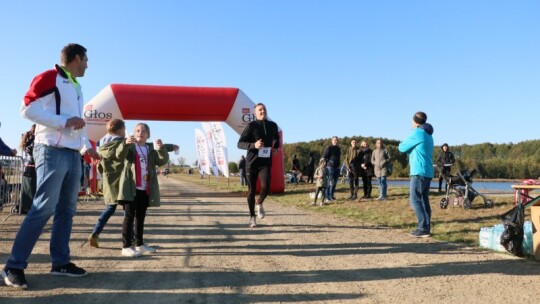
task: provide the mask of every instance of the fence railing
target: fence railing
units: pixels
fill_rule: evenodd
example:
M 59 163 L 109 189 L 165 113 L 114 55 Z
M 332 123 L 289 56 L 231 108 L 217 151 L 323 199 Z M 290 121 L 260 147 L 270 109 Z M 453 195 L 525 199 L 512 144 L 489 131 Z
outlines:
M 0 163 L 1 167 L 0 172 L 0 212 L 5 208 L 9 208 L 13 211 L 21 212 L 20 203 L 22 179 L 24 170 L 24 159 L 20 156 L 0 156 Z

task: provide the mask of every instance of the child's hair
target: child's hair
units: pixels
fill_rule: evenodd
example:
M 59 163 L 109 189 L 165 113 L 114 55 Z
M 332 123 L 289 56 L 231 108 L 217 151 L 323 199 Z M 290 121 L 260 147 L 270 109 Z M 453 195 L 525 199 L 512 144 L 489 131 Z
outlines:
M 326 160 L 323 158 L 321 158 L 319 162 L 319 164 L 324 164 L 322 163 L 326 164 Z
M 125 128 L 125 124 L 123 120 L 119 119 L 113 119 L 109 121 L 108 121 L 106 125 L 107 130 L 109 134 L 117 134 L 119 130 Z
M 144 126 L 148 134 L 148 138 L 150 138 L 150 130 L 149 126 L 145 123 L 139 123 L 134 127 L 137 128 L 139 126 Z

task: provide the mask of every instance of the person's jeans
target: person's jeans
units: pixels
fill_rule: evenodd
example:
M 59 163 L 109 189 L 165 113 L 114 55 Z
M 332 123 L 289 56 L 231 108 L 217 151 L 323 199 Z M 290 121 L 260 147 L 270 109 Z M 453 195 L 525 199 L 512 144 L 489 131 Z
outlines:
M 239 171 L 240 179 L 241 186 L 243 186 L 247 185 L 246 174 L 246 173 L 244 169 L 240 169 Z
M 385 176 L 379 176 L 378 179 L 380 195 L 381 198 L 386 198 L 387 196 L 387 177 Z
M 331 166 L 327 166 L 327 168 L 329 172 L 330 179 L 329 180 L 328 186 L 326 189 L 326 198 L 327 200 L 331 200 L 334 198 L 334 194 L 339 176 L 339 170 Z M 337 179 L 336 177 L 337 174 Z
M 58 148 L 37 144 L 34 148 L 34 153 L 37 175 L 37 187 L 32 207 L 22 223 L 16 236 L 11 253 L 6 264 L 9 268 L 26 269 L 28 259 L 48 220 L 54 214 L 51 232 L 50 247 L 50 253 L 53 266 L 61 266 L 70 262 L 70 253 L 69 242 L 71 235 L 73 219 L 77 208 L 78 192 L 80 188 L 81 166 L 81 155 L 77 150 Z
M 430 188 L 431 178 L 420 176 L 411 176 L 410 185 L 410 203 L 416 215 L 418 222 L 418 230 L 425 232 L 430 232 L 431 209 L 429 201 L 429 192 Z
M 101 214 L 97 221 L 92 234 L 95 235 L 99 235 L 102 231 L 112 215 L 114 214 L 117 208 L 116 204 L 112 205 L 108 205 L 105 209 Z

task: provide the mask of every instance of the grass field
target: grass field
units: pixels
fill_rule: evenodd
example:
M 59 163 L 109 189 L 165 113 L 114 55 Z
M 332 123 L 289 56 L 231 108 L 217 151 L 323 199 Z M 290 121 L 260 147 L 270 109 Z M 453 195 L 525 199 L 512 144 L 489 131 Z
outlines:
M 270 195 L 270 199 L 279 203 L 306 209 L 313 211 L 352 219 L 367 225 L 401 229 L 407 232 L 416 228 L 416 218 L 408 200 L 408 187 L 388 187 L 388 201 L 367 200 L 358 202 L 346 200 L 349 195 L 348 184 L 339 184 L 336 190 L 336 200 L 323 207 L 310 205 L 311 201 L 309 193 L 315 191 L 315 184 L 286 184 L 284 193 Z M 478 246 L 479 231 L 481 227 L 489 227 L 501 223 L 500 216 L 513 207 L 513 195 L 500 195 L 489 197 L 494 203 L 494 208 L 484 208 L 483 199 L 479 196 L 474 200 L 471 209 L 465 209 L 451 205 L 446 209 L 441 209 L 439 203 L 445 195 L 432 191 L 430 198 L 432 209 L 432 237 L 437 240 Z M 238 177 L 225 178 L 212 176 L 201 180 L 199 175 L 173 174 L 171 178 L 189 181 L 218 190 L 237 193 L 245 195 L 247 188 L 240 186 Z M 530 210 L 528 207 L 525 211 L 525 219 L 530 221 Z M 376 185 L 373 190 L 373 197 L 378 197 L 378 190 Z

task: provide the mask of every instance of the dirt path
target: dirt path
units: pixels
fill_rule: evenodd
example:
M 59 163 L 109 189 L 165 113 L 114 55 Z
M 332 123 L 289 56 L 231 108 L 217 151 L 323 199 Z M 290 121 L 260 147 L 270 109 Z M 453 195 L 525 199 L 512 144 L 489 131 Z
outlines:
M 29 285 L 28 291 L 20 291 L 0 284 L 0 304 L 85 303 L 392 303 L 534 303 L 540 296 L 540 263 L 520 259 L 504 254 L 481 251 L 429 240 L 411 239 L 405 232 L 364 226 L 348 221 L 266 202 L 267 218 L 259 221 L 259 228 L 247 229 L 247 209 L 245 198 L 217 192 L 170 179 L 162 179 L 163 206 L 150 210 L 147 219 L 145 238 L 150 245 L 160 247 L 156 254 L 133 259 L 120 256 L 122 211 L 113 216 L 101 236 L 101 249 L 95 249 L 83 244 L 103 207 L 101 202 L 82 203 L 75 219 L 71 248 L 74 262 L 91 273 L 87 277 L 71 279 L 49 275 L 50 265 L 48 246 L 50 236 L 49 225 L 35 248 L 26 272 Z M 10 216 L 4 210 L 0 218 L 0 263 L 5 262 L 22 217 Z

